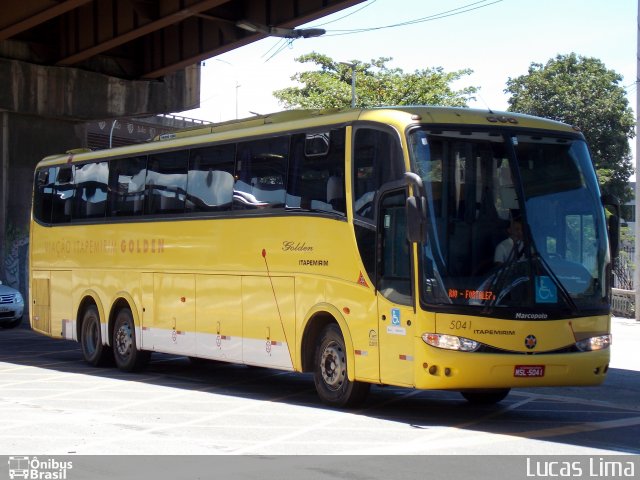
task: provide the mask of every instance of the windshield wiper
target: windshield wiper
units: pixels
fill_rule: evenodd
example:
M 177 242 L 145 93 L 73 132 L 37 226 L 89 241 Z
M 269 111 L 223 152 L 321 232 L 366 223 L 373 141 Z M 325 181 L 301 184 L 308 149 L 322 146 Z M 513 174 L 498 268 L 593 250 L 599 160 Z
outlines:
M 493 297 L 489 302 L 488 307 L 493 308 L 501 297 L 504 287 L 500 287 L 500 292 L 496 292 L 495 288 L 500 282 L 508 271 L 519 261 L 524 252 L 524 245 L 522 248 L 518 248 L 518 242 L 514 242 L 513 246 L 506 260 L 498 269 L 495 273 L 492 281 L 489 286 L 488 290 L 496 293 Z
M 496 272 L 488 290 L 496 292 L 494 296 L 488 304 L 488 308 L 493 308 L 502 297 L 503 292 L 505 288 L 510 286 L 515 288 L 520 282 L 516 279 L 508 285 L 503 284 L 504 277 L 521 258 L 524 252 L 519 249 L 516 252 L 516 243 L 509 255 L 508 260 L 500 266 Z M 566 304 L 573 314 L 577 314 L 578 309 L 572 297 L 545 259 L 538 253 L 534 250 L 530 257 L 526 257 L 527 260 L 535 262 L 539 260 L 548 275 L 559 290 Z M 533 271 L 530 267 L 525 275 L 521 276 L 527 281 L 531 281 L 533 275 Z

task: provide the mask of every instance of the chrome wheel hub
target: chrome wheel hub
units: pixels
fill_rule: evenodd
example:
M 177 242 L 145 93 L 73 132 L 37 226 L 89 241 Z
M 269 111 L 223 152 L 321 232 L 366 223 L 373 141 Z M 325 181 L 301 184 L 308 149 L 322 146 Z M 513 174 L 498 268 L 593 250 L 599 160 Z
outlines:
M 127 324 L 122 324 L 118 329 L 115 335 L 115 340 L 114 342 L 117 353 L 121 356 L 126 356 L 130 354 L 132 347 L 132 334 L 131 327 Z
M 326 385 L 333 390 L 338 390 L 342 385 L 346 378 L 346 366 L 344 358 L 344 353 L 341 347 L 336 342 L 330 342 L 325 348 L 322 354 L 320 365 L 323 379 Z

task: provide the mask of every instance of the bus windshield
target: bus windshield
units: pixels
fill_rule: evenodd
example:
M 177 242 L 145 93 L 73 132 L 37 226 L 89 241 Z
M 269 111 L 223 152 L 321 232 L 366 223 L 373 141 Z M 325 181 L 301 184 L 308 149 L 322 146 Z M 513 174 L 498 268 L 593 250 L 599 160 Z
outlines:
M 483 307 L 484 314 L 505 318 L 542 319 L 589 313 L 607 313 L 607 273 L 610 263 L 604 216 L 598 185 L 585 142 L 580 136 L 522 132 L 504 129 L 488 130 L 446 130 L 421 128 L 410 131 L 409 141 L 413 167 L 423 180 L 427 199 L 426 241 L 421 247 L 421 301 L 429 305 L 448 305 L 459 309 Z

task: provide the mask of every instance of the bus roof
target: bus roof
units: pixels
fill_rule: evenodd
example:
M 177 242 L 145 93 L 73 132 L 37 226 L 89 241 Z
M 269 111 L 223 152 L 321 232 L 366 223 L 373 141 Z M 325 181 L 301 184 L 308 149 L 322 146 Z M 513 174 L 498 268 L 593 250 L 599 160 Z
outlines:
M 162 135 L 149 142 L 110 149 L 91 151 L 84 149 L 77 149 L 46 157 L 38 164 L 40 166 L 128 155 L 135 153 L 141 154 L 161 149 L 186 147 L 208 141 L 236 140 L 243 137 L 276 134 L 284 131 L 316 128 L 325 125 L 347 124 L 358 120 L 384 123 L 394 126 L 402 132 L 408 125 L 421 124 L 503 126 L 575 132 L 580 130 L 563 123 L 523 114 L 456 107 L 412 106 L 400 106 L 365 109 L 296 110 L 279 112 L 184 129 L 173 133 Z

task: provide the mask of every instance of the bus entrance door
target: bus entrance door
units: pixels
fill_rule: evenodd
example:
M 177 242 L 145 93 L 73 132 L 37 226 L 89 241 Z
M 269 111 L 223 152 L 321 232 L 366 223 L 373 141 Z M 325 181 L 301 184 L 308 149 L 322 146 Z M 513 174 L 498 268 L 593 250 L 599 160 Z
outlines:
M 411 285 L 411 247 L 406 237 L 406 189 L 392 191 L 382 196 L 380 202 L 378 232 L 378 307 L 381 382 L 410 386 L 414 385 L 414 368 L 413 341 L 415 325 L 414 303 Z
M 409 386 L 414 386 L 414 360 L 413 349 L 414 311 L 412 307 L 395 304 L 382 296 L 379 296 L 378 307 L 379 327 L 380 374 L 382 383 Z

